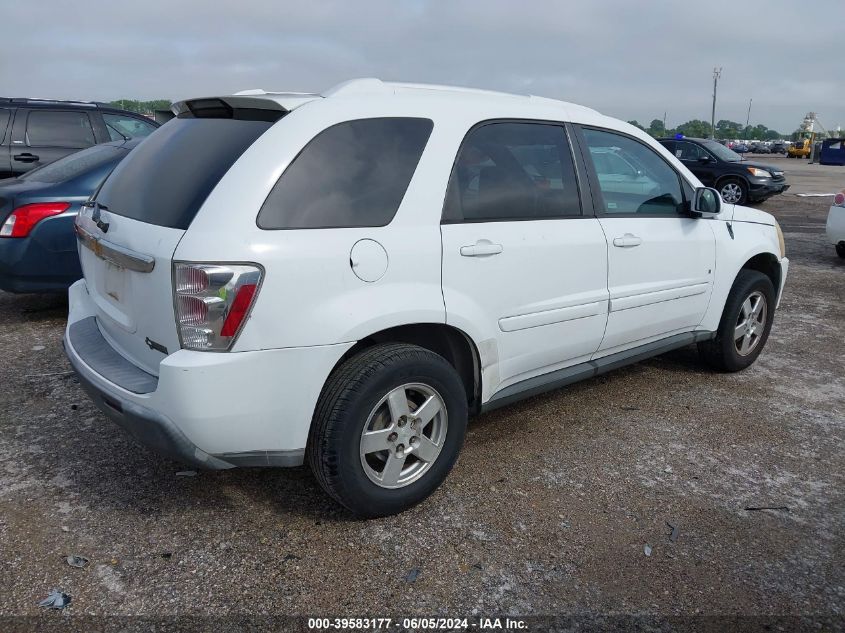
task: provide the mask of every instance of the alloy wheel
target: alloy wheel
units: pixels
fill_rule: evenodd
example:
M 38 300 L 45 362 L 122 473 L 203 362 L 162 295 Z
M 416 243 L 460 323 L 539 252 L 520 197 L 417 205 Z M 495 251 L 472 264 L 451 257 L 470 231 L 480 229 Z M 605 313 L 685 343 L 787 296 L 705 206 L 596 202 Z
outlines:
M 753 291 L 742 304 L 734 332 L 734 340 L 737 353 L 742 356 L 747 356 L 754 351 L 762 339 L 765 330 L 767 315 L 767 302 L 765 296 L 759 291 Z
M 404 487 L 416 481 L 428 471 L 437 459 L 444 445 L 448 427 L 448 420 L 445 402 L 438 392 L 428 385 L 417 383 L 408 383 L 395 388 L 382 398 L 371 412 L 363 429 L 360 442 L 360 458 L 364 471 L 369 479 L 380 487 L 392 489 Z
M 740 185 L 734 182 L 724 184 L 720 191 L 720 195 L 725 203 L 734 204 L 738 203 L 742 198 L 742 190 Z

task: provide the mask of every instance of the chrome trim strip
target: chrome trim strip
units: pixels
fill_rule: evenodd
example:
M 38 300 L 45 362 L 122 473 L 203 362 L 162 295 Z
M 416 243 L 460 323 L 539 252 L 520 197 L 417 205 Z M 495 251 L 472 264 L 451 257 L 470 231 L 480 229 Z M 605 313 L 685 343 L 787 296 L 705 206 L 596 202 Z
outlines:
M 155 268 L 155 259 L 149 255 L 141 254 L 111 242 L 95 236 L 76 223 L 74 227 L 78 240 L 98 257 L 120 267 L 142 273 L 149 273 Z

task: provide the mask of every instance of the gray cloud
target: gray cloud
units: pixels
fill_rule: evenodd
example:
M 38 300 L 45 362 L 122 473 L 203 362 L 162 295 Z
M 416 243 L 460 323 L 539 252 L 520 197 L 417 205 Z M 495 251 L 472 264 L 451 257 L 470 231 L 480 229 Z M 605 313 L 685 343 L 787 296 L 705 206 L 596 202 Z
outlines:
M 693 118 L 709 119 L 712 66 L 723 66 L 717 117 L 744 122 L 749 98 L 753 98 L 751 119 L 787 133 L 795 128 L 808 110 L 817 111 L 825 127 L 845 126 L 845 74 L 840 33 L 845 11 L 843 0 L 816 0 L 810 4 L 783 0 L 712 0 L 704 2 L 601 0 L 575 2 L 492 0 L 385 0 L 282 2 L 271 0 L 242 0 L 232 3 L 191 0 L 149 0 L 133 4 L 109 1 L 1 0 L 5 45 L 0 61 L 0 95 L 105 100 L 120 98 L 183 98 L 260 87 L 279 90 L 320 91 L 351 77 L 372 76 L 397 80 L 445 83 L 541 95 L 573 101 L 624 119 L 636 118 L 645 124 L 667 112 L 670 126 Z M 805 24 L 832 24 L 831 31 L 804 28 Z

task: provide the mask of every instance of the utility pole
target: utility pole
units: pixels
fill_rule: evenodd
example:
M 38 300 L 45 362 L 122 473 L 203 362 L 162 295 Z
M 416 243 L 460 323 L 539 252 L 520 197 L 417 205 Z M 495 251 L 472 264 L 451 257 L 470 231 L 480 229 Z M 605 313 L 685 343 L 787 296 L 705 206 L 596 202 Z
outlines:
M 663 129 L 664 135 L 666 132 L 666 123 L 667 113 L 668 112 L 664 111 L 663 122 Z
M 748 137 L 749 131 L 750 112 L 753 99 L 749 98 L 749 104 L 747 113 L 747 117 L 745 131 L 745 136 Z M 748 141 L 748 138 L 744 139 Z
M 715 140 L 715 114 L 717 91 L 717 84 L 720 77 L 722 71 L 722 67 L 714 68 L 713 75 L 713 94 L 711 116 L 711 138 Z

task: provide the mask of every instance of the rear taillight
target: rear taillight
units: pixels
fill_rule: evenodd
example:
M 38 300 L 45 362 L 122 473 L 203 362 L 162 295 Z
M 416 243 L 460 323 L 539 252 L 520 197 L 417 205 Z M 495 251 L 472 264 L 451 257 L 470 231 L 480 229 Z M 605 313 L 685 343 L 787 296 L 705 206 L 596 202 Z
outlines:
M 0 237 L 26 237 L 37 223 L 46 218 L 63 213 L 72 205 L 67 202 L 30 203 L 17 208 L 8 216 L 0 229 Z
M 199 264 L 176 262 L 174 266 L 174 305 L 182 348 L 206 351 L 226 351 L 230 349 L 245 322 L 254 303 L 262 277 L 262 270 L 258 265 L 232 264 Z

